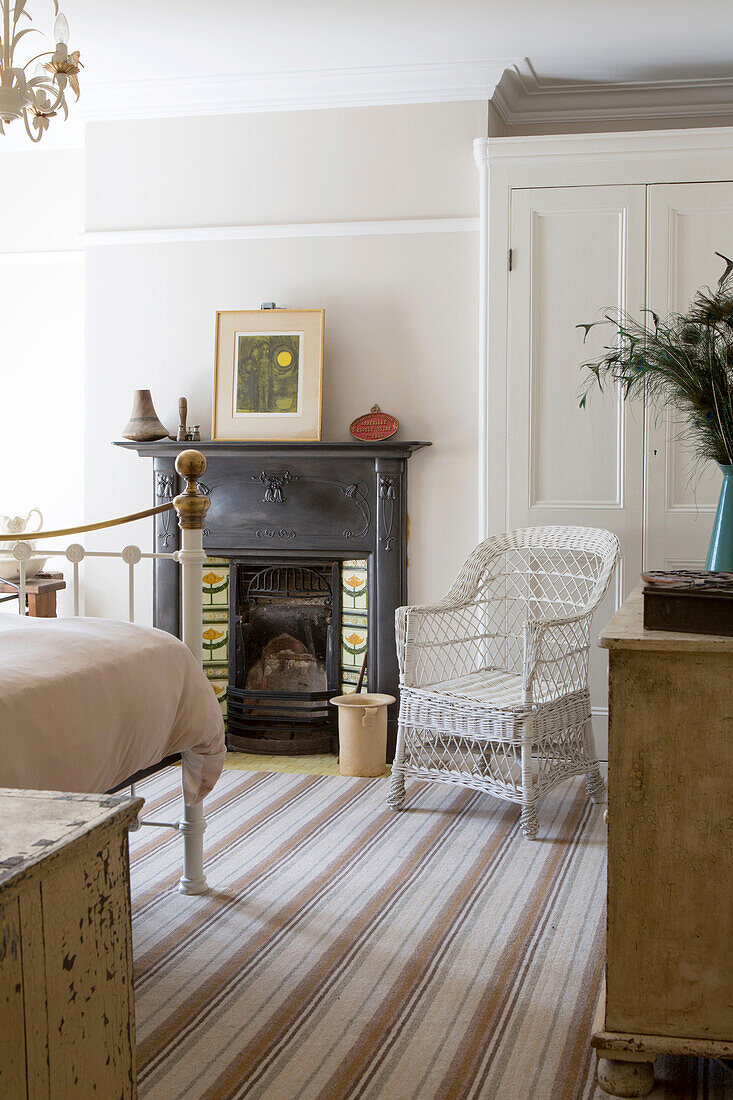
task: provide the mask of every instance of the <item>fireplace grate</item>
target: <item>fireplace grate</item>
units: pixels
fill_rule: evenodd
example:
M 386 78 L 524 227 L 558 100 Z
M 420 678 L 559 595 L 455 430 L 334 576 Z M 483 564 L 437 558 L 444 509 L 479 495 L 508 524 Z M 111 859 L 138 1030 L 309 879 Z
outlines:
M 326 605 L 331 607 L 332 599 L 332 585 L 323 573 L 315 569 L 296 566 L 278 566 L 262 569 L 255 573 L 247 583 L 246 597 L 248 601 L 265 598 L 278 599 L 312 598 L 317 599 L 322 596 Z
M 234 604 L 230 610 L 235 642 L 228 697 L 228 739 L 230 748 L 259 752 L 302 753 L 334 751 L 337 745 L 334 708 L 328 702 L 340 689 L 340 562 L 270 563 L 232 562 L 236 577 L 230 591 Z

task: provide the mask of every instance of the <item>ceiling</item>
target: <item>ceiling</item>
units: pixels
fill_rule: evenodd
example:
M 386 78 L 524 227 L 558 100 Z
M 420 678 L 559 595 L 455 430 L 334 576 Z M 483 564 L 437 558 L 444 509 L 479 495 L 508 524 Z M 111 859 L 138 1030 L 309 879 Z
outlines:
M 101 0 L 61 0 L 71 26 L 70 49 L 80 49 L 83 63 L 81 104 L 66 127 L 52 126 L 42 146 L 79 144 L 84 140 L 81 119 L 136 117 L 330 105 L 489 97 L 507 67 L 516 66 L 529 77 L 515 87 L 532 105 L 549 90 L 566 109 L 569 83 L 689 81 L 726 82 L 725 98 L 733 103 L 733 13 L 728 0 L 358 0 L 128 0 L 115 4 Z M 49 0 L 29 0 L 35 24 L 50 28 Z M 27 147 L 27 139 L 12 128 L 2 148 Z
M 72 27 L 72 46 L 81 48 L 89 82 L 188 77 L 192 81 L 203 75 L 337 69 L 528 57 L 539 77 L 598 81 L 666 79 L 733 75 L 733 14 L 729 0 L 358 0 L 139 0 L 112 4 L 98 0 L 65 0 L 64 5 Z

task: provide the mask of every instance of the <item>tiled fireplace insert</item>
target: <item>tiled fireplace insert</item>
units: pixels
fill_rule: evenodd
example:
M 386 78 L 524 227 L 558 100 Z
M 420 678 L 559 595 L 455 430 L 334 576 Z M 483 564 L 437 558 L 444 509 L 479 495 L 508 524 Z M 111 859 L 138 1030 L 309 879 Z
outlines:
M 327 699 L 355 687 L 365 655 L 369 690 L 399 694 L 394 631 L 394 609 L 407 601 L 407 462 L 413 451 L 430 444 L 389 440 L 381 443 L 253 443 L 230 441 L 197 444 L 209 463 L 203 481 L 211 500 L 203 541 L 210 557 L 202 573 L 204 612 L 204 666 L 227 715 L 229 748 L 249 751 L 297 753 L 332 751 L 338 745 L 334 711 Z M 154 624 L 180 636 L 180 597 L 175 563 L 158 559 L 154 563 Z M 153 459 L 153 488 L 156 504 L 180 491 L 174 460 L 185 444 L 164 442 L 119 444 Z M 166 513 L 155 518 L 155 549 L 177 549 L 178 529 Z M 396 709 L 390 714 L 388 754 L 392 759 L 396 732 Z

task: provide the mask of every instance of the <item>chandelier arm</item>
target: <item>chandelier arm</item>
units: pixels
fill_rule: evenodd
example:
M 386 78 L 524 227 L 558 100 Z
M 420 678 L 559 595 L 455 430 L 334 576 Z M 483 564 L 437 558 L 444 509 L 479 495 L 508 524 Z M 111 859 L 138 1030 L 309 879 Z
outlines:
M 61 107 L 64 112 L 64 117 L 68 119 L 68 110 L 65 98 L 65 87 L 52 80 L 46 82 L 45 78 L 34 78 L 25 85 L 30 92 L 37 113 L 50 117 Z M 55 101 L 45 104 L 38 99 L 37 91 L 56 95 Z
M 23 69 L 27 69 L 33 62 L 38 60 L 43 57 L 50 56 L 52 57 L 54 55 L 54 51 L 44 51 L 36 55 L 24 64 Z
M 52 81 L 50 86 L 53 88 L 56 93 L 56 99 L 50 107 L 44 109 L 44 113 L 53 113 L 60 105 L 65 104 L 64 93 L 65 95 L 65 88 L 61 85 L 57 85 Z
M 40 142 L 43 132 L 43 127 L 37 127 L 37 136 L 34 136 L 28 121 L 28 111 L 23 109 L 23 117 L 27 134 L 32 142 L 36 143 Z
M 26 83 L 26 89 L 39 90 L 56 94 L 58 89 L 58 86 L 51 76 L 43 76 L 32 77 Z

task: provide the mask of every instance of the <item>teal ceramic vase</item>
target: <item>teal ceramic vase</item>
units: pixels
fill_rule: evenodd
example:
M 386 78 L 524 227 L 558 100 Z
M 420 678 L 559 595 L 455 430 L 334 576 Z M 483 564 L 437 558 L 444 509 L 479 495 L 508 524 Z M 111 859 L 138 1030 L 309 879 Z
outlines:
M 733 572 L 733 466 L 718 464 L 723 476 L 723 480 L 706 562 L 706 570 L 717 572 Z

